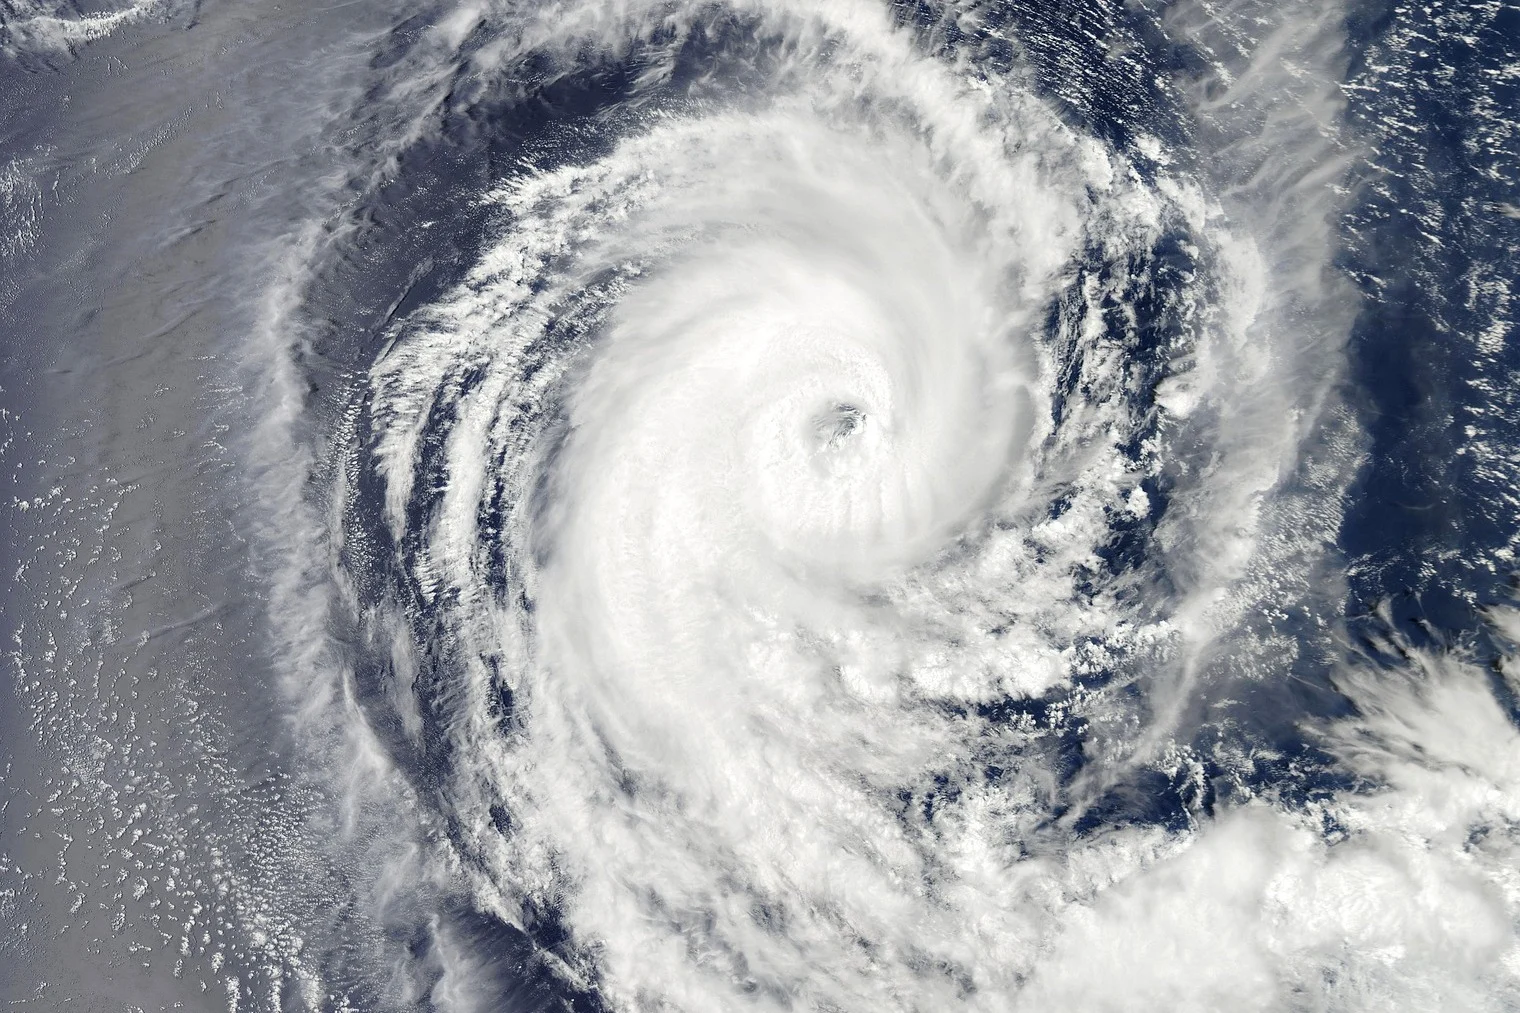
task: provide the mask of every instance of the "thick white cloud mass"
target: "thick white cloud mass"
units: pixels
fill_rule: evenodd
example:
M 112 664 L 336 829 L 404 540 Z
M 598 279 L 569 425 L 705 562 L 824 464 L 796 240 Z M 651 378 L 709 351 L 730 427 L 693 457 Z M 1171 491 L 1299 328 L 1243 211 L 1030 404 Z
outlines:
M 568 936 L 556 966 L 621 1010 L 1496 1009 L 1514 998 L 1514 729 L 1482 673 L 1458 659 L 1414 656 L 1409 677 L 1349 668 L 1339 678 L 1357 713 L 1303 730 L 1339 762 L 1340 787 L 1296 803 L 1241 782 L 1228 806 L 1195 812 L 1186 827 L 1083 819 L 1146 764 L 1186 782 L 1201 687 L 1274 676 L 1294 648 L 1250 633 L 1252 619 L 1314 595 L 1359 441 L 1337 419 L 1332 393 L 1354 301 L 1329 269 L 1344 143 L 1337 133 L 1335 18 L 1289 10 L 1194 99 L 1203 148 L 1182 154 L 1143 136 L 1129 156 L 1082 135 L 1012 72 L 929 56 L 875 4 L 743 6 L 748 30 L 775 39 L 753 101 L 625 108 L 617 139 L 594 157 L 513 174 L 479 208 L 496 233 L 466 281 L 405 321 L 370 373 L 363 446 L 383 484 L 384 527 L 409 554 L 415 600 L 371 602 L 358 620 L 393 665 L 392 691 L 409 737 L 422 736 L 415 615 L 444 631 L 451 680 L 449 797 L 465 840 L 406 854 L 379 877 L 383 897 L 451 872 L 468 876 L 476 902 L 523 927 L 552 909 Z M 509 67 L 526 52 L 644 51 L 646 80 L 662 80 L 701 13 L 570 5 L 525 21 L 474 59 Z M 1162 374 L 1134 369 L 1134 281 L 1165 234 L 1188 236 Z M 1102 580 L 1101 552 L 1120 523 L 1150 528 L 1148 562 Z M 353 789 L 384 796 L 387 764 L 352 710 L 345 738 L 376 766 Z M 432 986 L 439 1003 L 469 1009 L 481 1001 L 461 964 Z M 1207 46 L 1230 20 L 1179 11 L 1170 29 Z M 1080 720 L 1085 767 L 1070 779 L 1057 740 Z M 437 29 L 442 51 L 466 37 L 484 11 Z M 1159 524 L 1144 483 L 1159 479 L 1170 492 Z M 998 708 L 1045 696 L 1050 712 Z
M 1520 365 L 1513 362 L 1515 75 L 1500 8 L 1435 0 L 1377 10 L 1332 2 L 468 0 L 427 5 L 0 0 L 0 332 L 0 460 L 9 470 L 7 650 L 16 707 L 0 709 L 0 1000 L 66 1007 L 680 1013 L 1520 1010 L 1520 619 L 1504 582 L 1520 548 Z

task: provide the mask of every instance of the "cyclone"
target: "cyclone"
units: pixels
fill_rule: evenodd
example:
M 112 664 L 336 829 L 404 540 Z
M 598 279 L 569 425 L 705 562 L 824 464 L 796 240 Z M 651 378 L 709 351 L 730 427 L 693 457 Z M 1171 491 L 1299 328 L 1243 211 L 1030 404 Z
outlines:
M 210 440 L 231 459 L 225 492 L 254 617 L 233 685 L 278 723 L 205 733 L 263 778 L 249 825 L 209 844 L 217 942 L 196 899 L 150 923 L 236 1010 L 904 1011 L 1509 1009 L 1520 1000 L 1520 778 L 1507 441 L 1506 282 L 1436 241 L 1398 246 L 1392 235 L 1446 236 L 1420 157 L 1390 167 L 1401 132 L 1375 119 L 1405 19 L 1327 5 L 1183 2 L 1050 11 L 1018 3 L 559 1 L 449 4 L 403 15 L 316 14 L 299 88 L 271 87 L 240 151 L 284 150 L 240 184 L 249 223 L 220 254 L 206 299 L 226 315 L 229 412 Z M 1407 291 L 1450 293 L 1440 334 L 1477 333 L 1467 427 L 1394 423 L 1441 401 L 1423 363 L 1375 347 L 1411 317 L 1389 307 Z M 1462 530 L 1404 519 L 1444 508 L 1385 490 L 1459 429 L 1450 458 L 1488 486 Z M 38 7 L 0 43 L 39 62 L 160 8 L 76 19 Z M 148 860 L 193 868 L 203 791 L 165 792 L 164 826 L 189 829 Z M 22 686 L 45 716 L 48 680 L 18 659 Z
M 461 280 L 384 326 L 385 343 L 336 429 L 341 467 L 333 470 L 358 656 L 348 683 L 364 720 L 346 732 L 424 785 L 416 802 L 450 842 L 439 854 L 411 853 L 380 877 L 387 893 L 438 879 L 437 862 L 465 870 L 470 905 L 501 919 L 541 973 L 614 1009 L 990 1009 L 1169 1004 L 1279 1008 L 1307 990 L 1348 1008 L 1402 992 L 1453 954 L 1500 945 L 1502 917 L 1473 894 L 1474 920 L 1432 941 L 1416 895 L 1312 922 L 1322 894 L 1405 873 L 1378 830 L 1330 852 L 1323 824 L 1365 816 L 1325 745 L 1298 789 L 1220 786 L 1270 742 L 1269 719 L 1202 708 L 1299 652 L 1329 654 L 1329 640 L 1294 621 L 1314 608 L 1338 496 L 1360 449 L 1332 406 L 1352 293 L 1332 277 L 1328 183 L 1348 174 L 1331 98 L 1312 90 L 1217 97 L 1191 114 L 1220 137 L 1216 150 L 1173 151 L 1143 131 L 1122 148 L 1063 116 L 1025 67 L 976 59 L 972 12 L 942 11 L 968 34 L 953 44 L 875 4 L 564 9 L 547 18 L 516 12 L 485 50 L 496 74 L 547 66 L 544 82 L 626 73 L 622 90 L 569 129 L 579 140 L 525 156 L 469 202 L 482 240 Z M 1328 49 L 1316 26 L 1287 22 L 1279 44 Z M 1383 937 L 1419 955 L 1395 967 L 1364 951 Z M 1245 103 L 1260 103 L 1268 126 L 1206 115 Z M 472 996 L 467 975 L 439 956 L 448 987 Z M 1467 874 L 1437 865 L 1428 873 L 1447 890 Z M 1292 143 L 1300 166 L 1274 164 L 1273 149 Z

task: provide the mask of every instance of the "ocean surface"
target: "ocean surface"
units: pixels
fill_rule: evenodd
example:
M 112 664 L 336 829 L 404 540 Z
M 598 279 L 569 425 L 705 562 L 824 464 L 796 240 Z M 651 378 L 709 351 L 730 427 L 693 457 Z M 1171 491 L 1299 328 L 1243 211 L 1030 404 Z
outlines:
M 1520 305 L 1520 7 L 1513 1 L 793 0 L 386 3 L 0 0 L 0 633 L 0 1001 L 21 1011 L 573 1011 L 577 1013 L 1520 1010 Z

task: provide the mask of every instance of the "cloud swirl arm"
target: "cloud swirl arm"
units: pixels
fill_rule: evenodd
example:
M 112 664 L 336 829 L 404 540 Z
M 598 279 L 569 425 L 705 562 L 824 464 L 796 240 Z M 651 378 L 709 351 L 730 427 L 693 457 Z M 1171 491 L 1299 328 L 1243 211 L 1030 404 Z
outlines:
M 1286 1008 L 1326 967 L 1353 967 L 1324 1008 L 1358 1008 L 1441 978 L 1443 953 L 1489 953 L 1461 973 L 1482 978 L 1512 943 L 1493 883 L 1465 888 L 1449 851 L 1404 840 L 1344 778 L 1354 767 L 1401 795 L 1398 748 L 1339 751 L 1380 719 L 1313 716 L 1315 803 L 1247 786 L 1279 718 L 1240 703 L 1279 691 L 1285 668 L 1334 654 L 1311 618 L 1332 596 L 1335 518 L 1362 447 L 1336 395 L 1355 298 L 1334 269 L 1333 225 L 1352 147 L 1335 123 L 1333 20 L 1282 13 L 1248 45 L 1231 35 L 1245 14 L 1194 24 L 1183 11 L 1159 28 L 1214 60 L 1208 78 L 1153 100 L 1184 122 L 1165 139 L 1136 127 L 1119 143 L 1053 100 L 967 10 L 917 30 L 874 4 L 761 4 L 697 9 L 565 5 L 545 14 L 481 12 L 421 35 L 411 57 L 422 66 L 446 56 L 471 74 L 411 79 L 391 100 L 418 109 L 411 136 L 429 136 L 437 106 L 478 88 L 479 109 L 522 127 L 535 101 L 575 108 L 478 191 L 423 226 L 480 229 L 459 276 L 388 320 L 354 399 L 335 419 L 332 497 L 349 656 L 339 740 L 366 758 L 355 796 L 392 806 L 398 778 L 420 831 L 374 873 L 378 921 L 403 925 L 442 895 L 491 914 L 537 972 L 613 1010 Z M 437 917 L 415 973 L 437 1001 L 475 1009 L 492 993 Z M 1416 880 L 1470 898 L 1473 918 L 1424 934 L 1433 902 Z M 1341 659 L 1320 668 L 1314 686 L 1372 705 Z M 1375 955 L 1383 932 L 1414 956 L 1399 970 Z M 1490 706 L 1457 693 L 1436 706 L 1445 715 Z M 1317 895 L 1362 898 L 1332 918 Z M 1357 825 L 1351 845 L 1321 828 Z M 1431 681 L 1469 678 L 1458 664 Z

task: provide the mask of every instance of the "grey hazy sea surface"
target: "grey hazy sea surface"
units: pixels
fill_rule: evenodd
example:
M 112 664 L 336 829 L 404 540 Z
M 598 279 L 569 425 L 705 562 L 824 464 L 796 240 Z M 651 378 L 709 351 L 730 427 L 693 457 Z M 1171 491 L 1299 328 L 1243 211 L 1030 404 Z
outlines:
M 111 3 L 0 0 L 0 620 L 7 668 L 0 712 L 0 1001 L 22 1010 L 1196 1011 L 1515 1010 L 1520 1004 L 1520 619 L 1514 607 L 1520 438 L 1514 284 L 1520 253 L 1520 7 L 1511 2 L 815 2 Z

